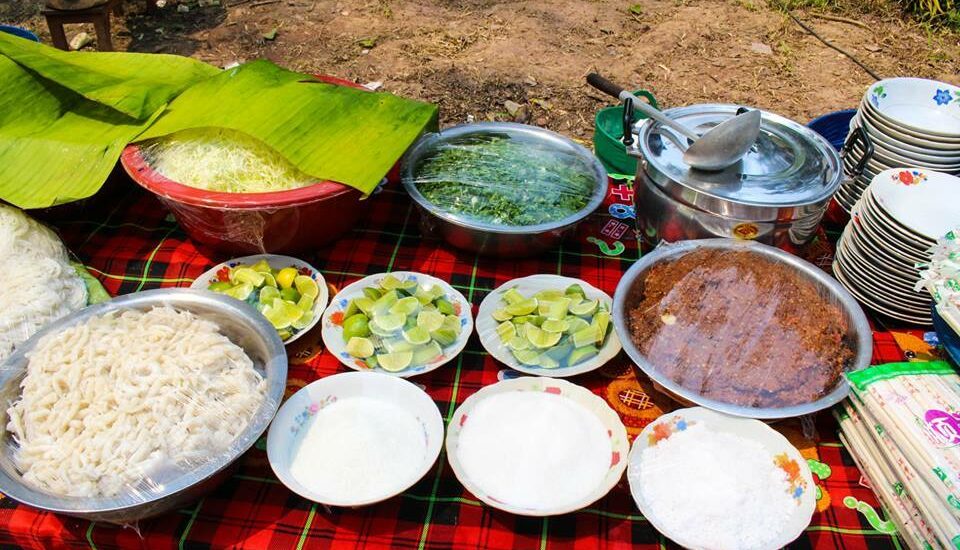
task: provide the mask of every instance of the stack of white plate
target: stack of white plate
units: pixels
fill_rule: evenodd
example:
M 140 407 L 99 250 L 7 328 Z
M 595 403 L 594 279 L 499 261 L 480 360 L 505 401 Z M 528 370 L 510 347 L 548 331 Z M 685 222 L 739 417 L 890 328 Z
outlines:
M 960 178 L 937 172 L 912 168 L 900 168 L 880 172 L 852 208 L 851 219 L 838 243 L 833 268 L 834 275 L 863 305 L 890 318 L 916 324 L 931 325 L 931 300 L 928 292 L 913 290 L 919 278 L 916 266 L 929 261 L 931 246 L 960 220 Z
M 960 88 L 941 82 L 915 78 L 894 78 L 880 81 L 869 87 L 850 125 L 851 134 L 861 129 L 873 145 L 874 154 L 866 160 L 862 173 L 856 175 L 855 168 L 867 154 L 862 140 L 854 140 L 844 154 L 844 168 L 848 177 L 836 194 L 836 201 L 849 213 L 871 181 L 883 170 L 904 166 L 924 168 L 950 174 L 960 173 Z

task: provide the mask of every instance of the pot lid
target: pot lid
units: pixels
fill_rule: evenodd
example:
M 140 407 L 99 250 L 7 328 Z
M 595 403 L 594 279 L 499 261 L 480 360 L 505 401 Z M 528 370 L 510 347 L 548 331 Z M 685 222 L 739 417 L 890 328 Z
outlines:
M 676 197 L 683 196 L 686 202 L 700 202 L 691 198 L 691 191 L 718 199 L 722 202 L 771 207 L 797 206 L 818 203 L 830 198 L 841 182 L 842 172 L 839 155 L 823 137 L 802 125 L 772 113 L 762 111 L 761 129 L 757 141 L 741 161 L 721 171 L 712 172 L 693 169 L 682 160 L 687 139 L 673 130 L 649 120 L 641 125 L 638 145 L 644 159 L 647 175 L 663 189 Z M 684 124 L 700 134 L 737 113 L 738 105 L 702 104 L 665 110 L 666 115 Z

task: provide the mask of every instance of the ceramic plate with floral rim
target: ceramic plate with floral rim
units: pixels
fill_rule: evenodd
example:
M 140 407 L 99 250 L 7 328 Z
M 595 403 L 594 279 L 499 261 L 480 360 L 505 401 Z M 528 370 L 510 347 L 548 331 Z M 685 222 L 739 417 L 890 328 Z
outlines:
M 870 86 L 865 95 L 865 103 L 876 112 L 897 125 L 925 133 L 953 138 L 960 137 L 960 88 L 943 82 L 917 78 L 892 78 L 879 81 Z
M 489 506 L 514 514 L 528 516 L 548 516 L 564 514 L 578 510 L 590 505 L 606 495 L 620 480 L 626 467 L 626 457 L 629 451 L 629 444 L 625 427 L 617 414 L 603 399 L 584 388 L 561 379 L 527 376 L 501 381 L 483 388 L 466 399 L 456 410 L 448 426 L 445 446 L 448 460 L 457 478 L 466 489 Z M 491 493 L 482 485 L 470 477 L 460 455 L 460 442 L 463 432 L 470 429 L 470 418 L 477 406 L 489 398 L 511 392 L 526 394 L 546 394 L 571 401 L 577 413 L 596 418 L 607 432 L 604 438 L 609 445 L 609 464 L 603 477 L 592 491 L 577 501 L 550 507 L 517 506 Z M 498 464 L 505 469 L 511 469 L 519 462 L 538 465 L 536 457 L 506 456 Z M 556 476 L 568 475 L 568 471 L 554 471 L 545 474 Z M 582 458 L 579 453 L 566 459 L 571 462 Z M 540 449 L 528 449 L 535 453 Z
M 391 498 L 412 486 L 430 470 L 439 455 L 443 440 L 443 419 L 435 403 L 423 390 L 408 381 L 372 372 L 347 372 L 334 375 L 312 382 L 295 393 L 280 408 L 270 427 L 267 438 L 267 454 L 272 469 L 282 483 L 292 491 L 312 501 L 333 506 L 363 506 Z M 412 472 L 408 479 L 398 480 L 376 492 L 376 496 L 360 500 L 344 495 L 332 494 L 321 487 L 312 487 L 300 482 L 291 472 L 291 466 L 309 427 L 331 404 L 352 398 L 364 398 L 382 401 L 410 413 L 421 426 L 424 450 L 422 462 Z
M 321 332 L 325 347 L 343 364 L 355 370 L 374 371 L 401 377 L 415 376 L 435 370 L 452 359 L 463 350 L 473 330 L 471 306 L 461 293 L 441 279 L 417 272 L 393 272 L 371 275 L 345 287 L 333 298 L 321 321 Z
M 191 283 L 190 288 L 215 291 L 243 300 L 260 311 L 277 329 L 284 344 L 290 344 L 305 334 L 319 322 L 321 315 L 328 303 L 329 292 L 325 279 L 319 271 L 308 263 L 294 257 L 270 254 L 259 254 L 232 259 L 217 265 L 203 273 Z M 236 275 L 242 267 L 244 271 L 237 280 Z
M 665 414 L 647 426 L 635 439 L 629 454 L 627 475 L 631 493 L 640 511 L 656 529 L 675 542 L 685 547 L 693 547 L 684 543 L 684 534 L 665 531 L 645 500 L 637 482 L 643 451 L 696 424 L 703 424 L 712 431 L 732 434 L 756 442 L 769 452 L 771 462 L 786 473 L 788 485 L 787 490 L 796 503 L 795 512 L 785 521 L 776 539 L 769 544 L 771 548 L 783 547 L 798 537 L 810 523 L 816 504 L 816 490 L 808 464 L 798 450 L 781 434 L 763 422 L 757 420 L 726 415 L 701 407 L 692 407 Z M 691 525 L 691 529 L 698 529 L 702 526 Z
M 504 321 L 497 319 L 495 313 L 509 305 L 504 296 L 512 289 L 524 297 L 532 297 L 542 291 L 553 291 L 561 293 L 575 285 L 582 289 L 583 295 L 574 299 L 588 302 L 599 301 L 596 310 L 579 317 L 584 322 L 576 321 L 581 327 L 589 326 L 597 311 L 609 313 L 612 308 L 612 300 L 609 295 L 579 279 L 552 275 L 534 275 L 509 281 L 488 294 L 479 307 L 476 322 L 477 331 L 482 345 L 492 356 L 512 369 L 532 375 L 555 377 L 568 377 L 592 371 L 602 366 L 619 353 L 622 347 L 611 322 L 601 345 L 592 342 L 586 356 L 576 363 L 567 365 L 565 361 L 575 357 L 576 350 L 570 342 L 576 326 L 569 321 L 561 338 L 554 347 L 537 351 L 541 352 L 566 346 L 571 352 L 562 354 L 556 368 L 551 360 L 547 366 L 522 363 L 508 341 L 497 332 Z M 574 307 L 566 314 L 572 319 L 579 316 L 573 314 Z M 521 353 L 528 349 L 524 338 L 524 348 Z M 522 327 L 522 323 L 514 327 Z
M 883 171 L 871 182 L 870 189 L 875 203 L 899 223 L 928 239 L 934 241 L 952 228 L 960 217 L 960 178 L 947 174 L 928 170 L 899 168 Z

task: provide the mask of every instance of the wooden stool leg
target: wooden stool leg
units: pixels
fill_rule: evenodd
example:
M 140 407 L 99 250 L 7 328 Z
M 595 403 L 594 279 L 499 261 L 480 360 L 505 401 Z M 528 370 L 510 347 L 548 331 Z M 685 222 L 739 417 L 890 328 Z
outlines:
M 97 47 L 98 51 L 113 51 L 110 29 L 110 12 L 108 9 L 104 9 L 102 15 L 98 15 L 93 22 L 97 37 Z
M 60 19 L 55 16 L 48 15 L 46 18 L 51 35 L 52 40 L 55 47 L 62 50 L 69 50 L 69 46 L 65 34 L 63 23 Z

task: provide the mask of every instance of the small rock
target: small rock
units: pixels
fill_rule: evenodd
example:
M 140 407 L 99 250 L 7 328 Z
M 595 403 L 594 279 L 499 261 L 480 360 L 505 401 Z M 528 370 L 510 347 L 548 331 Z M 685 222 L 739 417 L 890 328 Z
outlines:
M 263 34 L 262 36 L 265 40 L 270 41 L 271 41 L 275 40 L 278 34 L 278 28 L 274 27 L 276 28 L 274 28 L 268 32 Z
M 532 76 L 529 75 L 525 78 L 524 83 L 530 86 L 536 86 L 538 83 L 536 79 Z
M 466 123 L 471 123 L 475 122 L 475 118 L 473 114 L 468 114 L 466 118 Z
M 71 50 L 79 50 L 92 43 L 93 39 L 88 33 L 84 32 L 80 32 L 71 39 L 69 45 Z
M 185 4 L 178 4 L 176 12 L 181 13 L 188 13 L 190 10 L 189 6 Z
M 522 106 L 518 103 L 511 100 L 504 101 L 504 106 L 509 114 L 512 116 L 515 116 Z
M 375 91 L 379 89 L 383 86 L 383 82 L 381 81 L 374 81 L 366 83 L 362 86 L 372 91 Z
M 870 52 L 878 52 L 882 50 L 882 47 L 878 45 L 870 44 L 864 44 L 863 47 L 866 50 Z
M 362 49 L 360 53 L 362 55 L 368 55 L 370 51 L 371 50 L 364 48 L 366 49 Z
M 341 10 L 341 15 L 344 16 L 348 16 L 350 12 L 347 10 L 343 10 L 342 12 Z
M 166 0 L 156 0 L 155 4 L 157 8 L 164 8 L 166 5 Z
M 763 43 L 757 42 L 751 43 L 751 49 L 753 52 L 765 55 L 772 55 L 773 51 L 771 47 Z
M 239 61 L 233 61 L 233 62 L 226 64 L 223 68 L 224 70 L 228 70 L 237 67 L 241 64 Z

